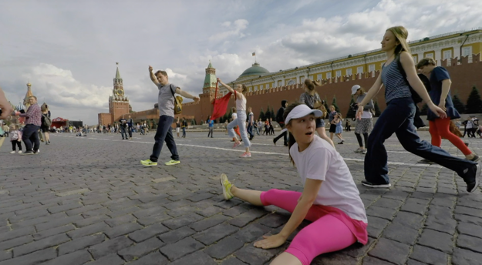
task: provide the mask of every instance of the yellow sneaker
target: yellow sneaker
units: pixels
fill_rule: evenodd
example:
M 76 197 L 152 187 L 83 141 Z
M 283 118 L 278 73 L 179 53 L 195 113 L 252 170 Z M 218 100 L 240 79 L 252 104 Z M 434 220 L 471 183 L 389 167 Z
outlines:
M 229 200 L 233 198 L 235 196 L 231 193 L 231 189 L 232 185 L 229 181 L 226 175 L 225 174 L 221 174 L 220 176 L 220 180 L 223 190 L 223 195 L 225 199 L 225 200 Z
M 169 166 L 177 164 L 181 163 L 180 162 L 179 160 L 171 160 L 167 162 L 166 161 L 165 165 Z
M 157 166 L 157 162 L 154 162 L 149 159 L 145 160 L 142 160 L 140 161 L 142 165 L 147 166 Z

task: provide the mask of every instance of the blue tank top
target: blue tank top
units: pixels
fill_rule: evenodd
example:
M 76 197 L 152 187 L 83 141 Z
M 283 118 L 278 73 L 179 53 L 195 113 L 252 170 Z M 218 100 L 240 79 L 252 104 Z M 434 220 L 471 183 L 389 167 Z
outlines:
M 394 60 L 387 66 L 383 65 L 381 74 L 382 82 L 385 87 L 385 94 L 386 102 L 389 103 L 392 99 L 399 98 L 411 97 L 410 86 L 409 88 L 408 82 L 405 77 L 401 74 L 396 61 Z

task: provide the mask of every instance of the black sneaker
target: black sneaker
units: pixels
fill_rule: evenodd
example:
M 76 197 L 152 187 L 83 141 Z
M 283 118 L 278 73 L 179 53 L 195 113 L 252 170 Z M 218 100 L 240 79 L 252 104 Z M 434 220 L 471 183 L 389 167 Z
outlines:
M 363 186 L 374 188 L 387 188 L 391 187 L 391 184 L 390 183 L 384 184 L 376 184 L 369 182 L 365 180 L 361 180 L 363 181 L 361 182 Z
M 27 151 L 22 154 L 24 155 L 32 155 L 35 153 L 32 151 Z
M 434 164 L 434 162 L 430 160 L 426 159 L 423 159 L 421 160 L 417 163 L 426 164 Z
M 475 191 L 477 188 L 479 184 L 479 180 L 482 174 L 482 170 L 480 165 L 478 164 L 477 163 L 475 170 L 476 171 L 471 170 L 474 174 L 471 178 L 465 179 L 464 180 L 466 181 L 467 185 L 467 192 L 471 193 Z M 467 172 L 470 173 L 472 172 Z

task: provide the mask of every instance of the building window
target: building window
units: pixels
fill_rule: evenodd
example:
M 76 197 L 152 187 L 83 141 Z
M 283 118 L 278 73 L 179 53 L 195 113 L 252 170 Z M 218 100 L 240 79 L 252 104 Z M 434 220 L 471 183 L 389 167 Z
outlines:
M 357 74 L 363 73 L 363 66 L 359 66 L 358 68 L 357 66 Z
M 413 60 L 416 65 L 418 62 L 418 56 L 416 55 L 411 56 L 413 57 Z
M 304 81 L 305 79 L 305 77 L 304 76 L 300 76 L 299 79 L 301 85 Z
M 317 80 L 322 80 L 322 74 L 318 74 L 317 76 Z
M 375 70 L 375 65 L 374 64 L 370 64 L 369 67 L 369 72 L 374 72 Z
M 327 72 L 326 74 L 326 78 L 329 79 L 332 77 L 331 72 Z
M 463 47 L 462 50 L 462 56 L 468 56 L 472 55 L 472 46 L 466 46 L 468 47 Z
M 266 84 L 266 89 L 269 89 L 270 87 L 270 83 Z
M 337 70 L 336 73 L 336 77 L 340 77 L 341 75 L 341 70 Z
M 278 87 L 281 87 L 282 85 L 282 80 L 278 80 Z
M 292 79 L 293 80 L 289 80 L 287 84 L 290 85 L 292 85 L 296 84 L 296 81 Z
M 350 68 L 348 69 L 346 69 L 346 76 L 351 76 L 352 74 L 352 69 Z
M 265 85 L 260 85 L 260 90 L 263 90 L 264 86 Z
M 449 59 L 453 58 L 452 57 L 452 50 L 447 50 L 443 51 L 443 58 L 444 60 Z
M 258 86 L 254 86 L 254 91 L 257 91 L 258 90 Z
M 434 53 L 426 53 L 424 57 L 426 58 L 430 58 L 434 59 Z

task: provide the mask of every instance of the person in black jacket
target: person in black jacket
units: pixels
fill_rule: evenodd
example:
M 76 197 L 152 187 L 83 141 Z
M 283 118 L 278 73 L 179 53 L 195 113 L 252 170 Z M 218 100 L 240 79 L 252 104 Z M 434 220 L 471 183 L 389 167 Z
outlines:
M 287 101 L 286 100 L 282 100 L 281 103 L 281 107 L 278 111 L 276 115 L 276 120 L 279 124 L 282 129 L 283 129 L 281 133 L 276 137 L 273 140 L 273 142 L 276 146 L 276 142 L 282 137 L 284 137 L 284 146 L 288 146 L 288 138 L 287 131 L 285 128 L 285 126 L 283 116 L 285 110 L 287 105 Z

